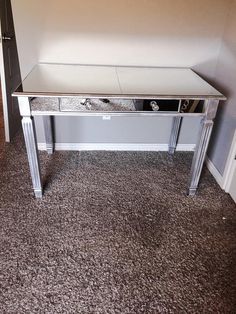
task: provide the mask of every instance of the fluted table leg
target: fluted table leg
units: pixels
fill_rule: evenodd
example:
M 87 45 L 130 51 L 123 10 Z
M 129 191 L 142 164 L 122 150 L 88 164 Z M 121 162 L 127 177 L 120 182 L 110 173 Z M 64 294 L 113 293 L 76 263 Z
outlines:
M 182 118 L 180 117 L 174 117 L 172 126 L 171 135 L 169 143 L 169 154 L 174 154 L 174 153 L 176 149 L 179 133 L 181 122 Z
M 24 135 L 27 153 L 30 170 L 35 197 L 38 198 L 42 197 L 42 186 L 41 179 L 39 162 L 38 158 L 37 145 L 35 140 L 34 129 L 33 121 L 31 117 L 23 117 L 22 122 L 23 131 Z
M 48 154 L 53 154 L 54 148 L 53 142 L 52 125 L 52 117 L 50 116 L 45 116 L 43 117 L 44 129 L 46 145 L 46 149 Z
M 204 106 L 206 115 L 201 122 L 201 128 L 197 145 L 195 151 L 192 163 L 190 176 L 189 195 L 195 195 L 197 190 L 202 170 L 206 155 L 209 142 L 213 126 L 213 120 L 215 117 L 219 101 L 212 99 L 213 100 L 209 100 L 205 101 L 205 105 Z
M 28 97 L 18 97 L 20 111 L 22 118 L 22 125 L 24 136 L 28 159 L 31 176 L 32 180 L 33 188 L 35 195 L 36 198 L 41 198 L 42 196 L 42 191 L 43 193 L 41 178 L 40 169 L 36 139 L 33 118 L 31 117 L 30 106 L 29 100 Z

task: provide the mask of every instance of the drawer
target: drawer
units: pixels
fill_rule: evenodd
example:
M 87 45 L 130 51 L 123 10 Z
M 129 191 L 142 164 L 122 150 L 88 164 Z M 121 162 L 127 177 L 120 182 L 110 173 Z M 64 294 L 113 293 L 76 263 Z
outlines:
M 56 112 L 60 110 L 59 107 L 59 99 L 56 97 L 35 97 L 30 100 L 30 104 L 32 112 L 33 111 L 45 111 Z
M 143 111 L 152 111 L 169 112 L 178 112 L 179 110 L 180 102 L 179 100 L 159 99 L 154 99 L 152 100 L 144 100 L 143 103 Z
M 69 98 L 61 98 L 60 101 L 60 111 L 67 112 L 69 111 L 74 112 L 84 112 L 88 111 L 110 112 L 115 111 L 113 112 L 135 111 L 134 101 L 130 100 L 114 99 L 107 100 L 97 99 L 83 99 L 76 97 L 73 97 Z

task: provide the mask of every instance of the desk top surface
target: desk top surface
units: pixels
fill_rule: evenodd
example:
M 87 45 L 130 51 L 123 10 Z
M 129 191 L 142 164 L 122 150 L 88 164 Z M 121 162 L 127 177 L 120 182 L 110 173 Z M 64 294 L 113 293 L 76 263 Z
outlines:
M 189 68 L 132 67 L 110 66 L 80 65 L 58 64 L 41 64 L 36 65 L 13 94 L 13 96 L 29 96 L 41 97 L 56 96 L 60 97 L 67 96 L 80 96 L 84 98 L 125 98 L 129 99 L 148 98 L 203 99 L 211 98 L 220 99 L 225 99 L 224 96 Z

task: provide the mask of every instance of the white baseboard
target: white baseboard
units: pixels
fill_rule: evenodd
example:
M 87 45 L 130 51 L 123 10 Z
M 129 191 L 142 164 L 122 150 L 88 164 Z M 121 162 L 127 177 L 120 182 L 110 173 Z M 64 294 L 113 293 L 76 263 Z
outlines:
M 212 175 L 215 179 L 216 181 L 223 190 L 224 184 L 224 179 L 223 177 L 212 162 L 207 156 L 206 159 L 206 165 L 208 169 Z
M 118 151 L 168 151 L 168 144 L 146 144 L 140 143 L 142 144 L 136 143 L 55 143 L 55 150 L 62 151 Z M 176 150 L 179 151 L 194 151 L 195 148 L 195 144 L 178 144 Z M 38 148 L 41 152 L 42 151 L 46 150 L 46 143 L 38 143 Z
M 223 187 L 226 192 L 228 193 L 230 189 L 231 184 L 233 179 L 234 171 L 235 171 L 234 168 L 236 152 L 236 129 L 234 135 L 232 142 L 225 167 L 223 178 L 224 179 L 224 183 Z

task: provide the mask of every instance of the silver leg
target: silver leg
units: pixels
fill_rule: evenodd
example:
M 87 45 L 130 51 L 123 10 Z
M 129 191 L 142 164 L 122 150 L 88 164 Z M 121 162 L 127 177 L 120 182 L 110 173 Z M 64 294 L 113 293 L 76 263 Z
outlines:
M 54 149 L 53 142 L 52 128 L 51 121 L 52 118 L 49 116 L 44 116 L 43 119 L 44 127 L 45 137 L 46 145 L 46 149 L 48 154 L 53 154 Z
M 42 196 L 42 187 L 39 162 L 37 146 L 35 134 L 34 124 L 31 116 L 31 112 L 30 101 L 28 97 L 18 97 L 18 98 L 20 113 L 22 117 L 22 124 L 25 141 L 27 153 L 32 180 L 34 192 L 36 198 L 41 198 Z
M 189 195 L 193 196 L 197 193 L 196 192 L 201 174 L 206 155 L 209 142 L 213 126 L 213 120 L 215 117 L 218 105 L 218 101 L 214 100 L 210 100 L 206 101 L 204 105 L 205 109 L 206 115 L 202 121 L 201 122 L 201 129 L 197 145 L 195 151 L 192 163 L 191 169 L 190 182 L 189 191 Z
M 42 196 L 42 187 L 40 169 L 38 157 L 38 153 L 36 141 L 34 128 L 33 121 L 31 117 L 23 117 L 22 122 L 23 131 L 24 135 L 27 153 L 30 170 L 31 175 L 32 179 L 33 187 L 36 199 L 37 198 L 41 198 Z
M 176 149 L 178 138 L 181 122 L 182 118 L 180 117 L 174 117 L 172 127 L 170 140 L 169 145 L 169 154 L 174 154 L 174 153 Z

